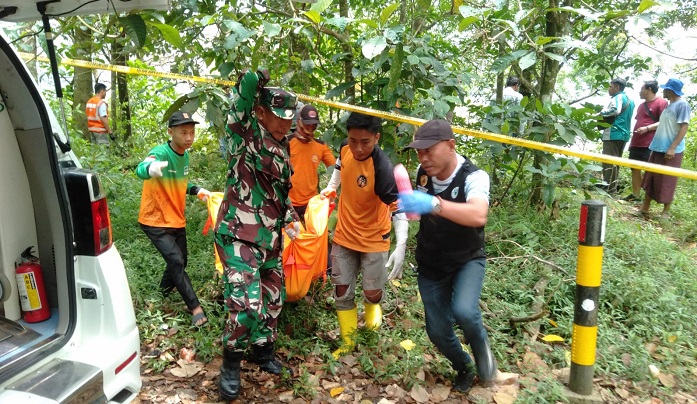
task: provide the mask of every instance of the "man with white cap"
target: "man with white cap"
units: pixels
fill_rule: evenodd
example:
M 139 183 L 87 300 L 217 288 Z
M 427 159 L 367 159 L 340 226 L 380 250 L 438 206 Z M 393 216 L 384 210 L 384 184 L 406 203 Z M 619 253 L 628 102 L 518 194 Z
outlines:
M 467 157 L 457 154 L 455 138 L 450 124 L 444 120 L 430 120 L 419 128 L 408 147 L 416 149 L 420 164 L 416 178 L 416 187 L 412 194 L 400 193 L 401 208 L 407 213 L 416 213 L 421 215 L 415 255 L 418 267 L 418 285 L 424 307 L 427 333 L 440 352 L 450 360 L 454 369 L 458 372 L 453 385 L 455 390 L 465 393 L 469 391 L 477 373 L 482 384 L 495 381 L 498 372 L 478 305 L 485 274 L 484 227 L 487 221 L 490 183 L 488 174 L 474 165 Z M 455 333 L 453 322 L 461 328 L 474 356 L 476 373 L 470 357 L 464 350 Z
M 648 148 L 652 151 L 648 162 L 679 168 L 682 162 L 685 148 L 685 138 L 690 120 L 691 109 L 689 105 L 683 98 L 683 82 L 675 78 L 670 78 L 666 84 L 660 86 L 663 90 L 663 97 L 671 102 L 660 116 L 654 137 Z M 642 187 L 645 191 L 645 197 L 640 212 L 644 217 L 648 215 L 651 202 L 653 200 L 664 205 L 662 216 L 667 216 L 674 198 L 677 181 L 677 177 L 657 173 L 647 172 L 644 177 Z

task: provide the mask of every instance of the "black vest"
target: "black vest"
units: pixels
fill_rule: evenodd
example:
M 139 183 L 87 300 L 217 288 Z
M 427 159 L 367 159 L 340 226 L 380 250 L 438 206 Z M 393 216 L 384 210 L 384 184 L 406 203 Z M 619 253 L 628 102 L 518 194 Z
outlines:
M 484 228 L 463 226 L 436 215 L 427 214 L 421 217 L 419 231 L 417 235 L 417 245 L 415 255 L 418 266 L 418 272 L 428 278 L 436 279 L 456 271 L 464 264 L 475 258 L 485 257 L 484 244 Z M 465 161 L 456 174 L 449 186 L 442 192 L 438 196 L 445 200 L 461 203 L 466 202 L 465 183 L 467 176 L 480 169 L 465 157 Z M 435 196 L 432 180 L 421 167 L 417 174 L 417 189 Z

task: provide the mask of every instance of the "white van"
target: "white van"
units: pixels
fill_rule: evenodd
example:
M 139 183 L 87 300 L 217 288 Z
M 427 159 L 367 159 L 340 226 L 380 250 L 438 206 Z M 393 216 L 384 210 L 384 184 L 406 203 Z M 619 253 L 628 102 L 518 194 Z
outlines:
M 107 201 L 97 173 L 82 168 L 69 146 L 68 138 L 14 49 L 3 34 L 0 41 L 0 403 L 58 403 L 131 402 L 141 387 L 138 331 L 129 288 L 122 259 L 112 241 Z M 170 0 L 0 0 L 0 21 L 42 20 L 42 13 L 51 16 L 105 12 L 138 9 L 167 9 Z M 27 300 L 27 291 L 35 288 L 34 280 L 18 288 L 16 269 L 21 252 L 31 246 L 40 261 L 45 289 L 43 301 L 34 294 L 31 306 Z M 37 317 L 26 317 L 29 308 L 38 307 L 51 316 L 35 323 Z

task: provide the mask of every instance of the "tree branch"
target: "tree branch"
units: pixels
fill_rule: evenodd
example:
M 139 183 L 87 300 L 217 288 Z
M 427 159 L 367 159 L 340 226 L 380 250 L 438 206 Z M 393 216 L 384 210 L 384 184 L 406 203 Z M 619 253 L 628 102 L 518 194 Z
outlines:
M 643 42 L 637 38 L 633 36 L 629 36 L 629 38 L 634 40 L 640 44 L 654 51 L 667 56 L 681 60 L 695 62 L 693 61 L 697 61 L 697 58 L 685 58 L 673 55 L 669 53 L 660 50 L 654 47 Z

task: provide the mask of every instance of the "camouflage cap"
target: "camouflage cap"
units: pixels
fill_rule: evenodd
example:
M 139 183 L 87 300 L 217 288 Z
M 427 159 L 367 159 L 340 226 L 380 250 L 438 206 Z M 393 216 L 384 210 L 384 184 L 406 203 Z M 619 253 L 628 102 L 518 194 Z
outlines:
M 268 106 L 275 115 L 283 119 L 293 119 L 295 115 L 297 102 L 297 98 L 295 94 L 276 87 L 263 88 L 260 101 L 262 105 Z

